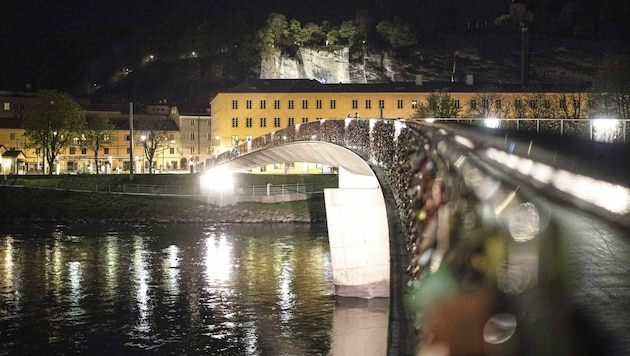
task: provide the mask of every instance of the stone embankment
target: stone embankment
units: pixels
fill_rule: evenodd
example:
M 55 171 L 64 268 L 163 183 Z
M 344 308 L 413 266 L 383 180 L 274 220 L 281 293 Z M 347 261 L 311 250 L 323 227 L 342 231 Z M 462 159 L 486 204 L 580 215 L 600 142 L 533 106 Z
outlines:
M 0 208 L 0 224 L 16 225 L 33 224 L 110 224 L 130 225 L 160 223 L 301 223 L 324 222 L 326 218 L 323 201 L 315 199 L 303 201 L 268 204 L 258 203 L 240 203 L 220 207 L 213 204 L 201 203 L 191 199 L 179 199 L 160 197 L 127 196 L 97 193 L 80 193 L 57 190 L 0 187 L 0 201 L 4 201 Z

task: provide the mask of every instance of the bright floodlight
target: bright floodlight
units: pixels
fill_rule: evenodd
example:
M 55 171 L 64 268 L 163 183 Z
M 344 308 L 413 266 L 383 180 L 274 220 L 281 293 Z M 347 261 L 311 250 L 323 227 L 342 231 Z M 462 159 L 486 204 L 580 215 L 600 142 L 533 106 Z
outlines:
M 606 142 L 610 142 L 614 141 L 615 136 L 619 127 L 619 122 L 617 119 L 607 118 L 598 118 L 592 120 L 593 134 L 593 139 L 596 141 Z
M 499 128 L 500 124 L 500 120 L 496 118 L 487 118 L 485 119 L 484 120 L 484 126 L 488 127 L 489 128 Z
M 219 168 L 208 169 L 204 174 L 200 176 L 200 182 L 202 190 L 207 193 L 226 192 L 231 192 L 234 187 L 233 175 L 231 171 L 225 168 L 217 167 Z

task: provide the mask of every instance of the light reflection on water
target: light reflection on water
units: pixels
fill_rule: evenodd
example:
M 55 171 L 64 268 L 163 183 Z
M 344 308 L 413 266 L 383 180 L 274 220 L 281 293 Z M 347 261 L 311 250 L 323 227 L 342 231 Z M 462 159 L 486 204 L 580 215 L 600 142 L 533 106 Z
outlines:
M 366 306 L 362 308 L 342 306 L 333 296 L 332 271 L 325 226 L 295 225 L 247 225 L 193 226 L 141 226 L 98 231 L 85 227 L 43 227 L 0 234 L 0 355 L 38 353 L 60 354 L 167 353 L 175 354 L 260 355 L 344 354 L 355 341 L 346 337 L 353 326 L 369 323 L 382 331 L 360 341 L 367 350 L 384 350 L 387 332 L 387 309 Z

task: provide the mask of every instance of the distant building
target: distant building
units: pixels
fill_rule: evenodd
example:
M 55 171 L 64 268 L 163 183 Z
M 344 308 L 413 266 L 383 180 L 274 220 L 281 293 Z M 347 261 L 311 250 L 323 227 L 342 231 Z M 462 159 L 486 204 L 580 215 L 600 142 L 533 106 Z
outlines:
M 468 76 L 466 82 L 448 82 L 444 83 L 424 82 L 420 78 L 415 82 L 397 82 L 377 84 L 322 84 L 316 80 L 300 79 L 260 79 L 245 82 L 231 89 L 219 92 L 211 101 L 212 128 L 211 133 L 213 153 L 218 154 L 258 137 L 284 128 L 322 119 L 357 117 L 363 118 L 412 119 L 419 105 L 425 102 L 430 92 L 447 91 L 452 99 L 452 105 L 461 110 L 459 117 L 531 117 L 586 118 L 586 93 L 589 88 L 589 83 L 561 86 L 546 85 L 531 87 L 526 87 L 520 84 L 496 85 L 487 90 L 474 83 L 472 76 Z
M 168 133 L 168 142 L 159 147 L 154 156 L 153 169 L 157 172 L 189 172 L 193 163 L 203 161 L 213 153 L 210 143 L 210 122 L 208 114 L 180 115 L 176 106 L 167 104 L 165 102 L 147 105 L 141 112 L 134 112 L 134 153 L 130 153 L 130 142 L 129 109 L 116 104 L 95 104 L 86 99 L 78 98 L 76 100 L 85 110 L 86 117 L 102 115 L 108 118 L 114 125 L 116 138 L 113 142 L 99 150 L 97 157 L 101 173 L 129 173 L 131 160 L 133 156 L 134 173 L 149 172 L 148 162 L 144 158 L 142 136 L 148 132 L 142 121 L 160 122 L 160 128 Z M 37 93 L 0 92 L 0 153 L 8 152 L 5 165 L 9 174 L 41 174 L 49 170 L 41 152 L 29 147 L 21 125 L 25 111 L 37 97 Z M 84 174 L 95 173 L 94 153 L 77 145 L 65 148 L 57 157 L 56 163 L 52 169 L 54 173 L 63 174 L 67 173 Z

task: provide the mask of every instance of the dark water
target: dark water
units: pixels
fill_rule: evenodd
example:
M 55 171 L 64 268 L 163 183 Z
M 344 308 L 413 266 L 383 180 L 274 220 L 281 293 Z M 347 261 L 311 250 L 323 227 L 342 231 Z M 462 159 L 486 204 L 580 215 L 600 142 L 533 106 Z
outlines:
M 295 225 L 238 225 L 192 226 L 142 226 L 111 229 L 62 226 L 0 231 L 0 355 L 36 354 L 106 354 L 281 355 L 346 354 L 365 348 L 370 354 L 383 354 L 386 346 L 387 301 L 360 302 L 333 297 L 332 271 L 325 226 Z M 372 331 L 357 333 L 361 325 L 372 325 Z

